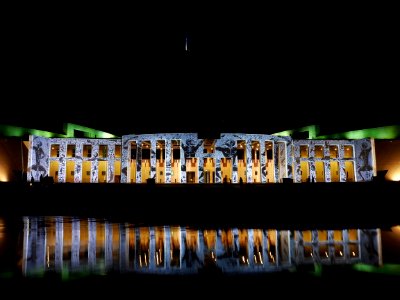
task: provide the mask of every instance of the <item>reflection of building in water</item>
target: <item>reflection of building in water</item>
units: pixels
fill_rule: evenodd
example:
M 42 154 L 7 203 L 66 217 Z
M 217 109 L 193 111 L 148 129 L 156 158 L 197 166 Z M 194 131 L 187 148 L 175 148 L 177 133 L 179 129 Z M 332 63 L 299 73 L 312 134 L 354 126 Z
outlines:
M 87 271 L 97 273 L 112 271 L 146 273 L 194 273 L 212 268 L 216 268 L 229 273 L 277 271 L 295 267 L 301 264 L 317 263 L 326 264 L 345 264 L 361 262 L 371 264 L 381 264 L 380 242 L 380 233 L 379 229 L 363 230 L 359 229 L 294 231 L 265 229 L 213 229 L 201 230 L 179 227 L 132 227 L 127 224 L 118 224 L 94 220 L 64 219 L 60 217 L 49 218 L 25 217 L 24 222 L 23 271 L 25 275 L 42 274 L 47 271 Z

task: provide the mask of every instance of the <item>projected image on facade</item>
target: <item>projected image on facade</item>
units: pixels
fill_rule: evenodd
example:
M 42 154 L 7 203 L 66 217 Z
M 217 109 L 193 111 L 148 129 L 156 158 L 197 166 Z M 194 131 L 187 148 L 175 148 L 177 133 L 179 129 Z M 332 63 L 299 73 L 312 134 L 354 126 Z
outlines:
M 193 133 L 126 135 L 119 139 L 51 138 L 31 135 L 28 162 L 28 180 L 39 181 L 41 177 L 51 176 L 55 182 L 86 183 L 145 183 L 151 180 L 157 183 L 187 183 L 191 184 L 206 183 L 280 183 L 285 177 L 297 182 L 352 182 L 372 180 L 374 164 L 372 140 L 367 138 L 356 140 L 296 140 L 287 136 L 223 133 L 218 140 L 200 139 Z

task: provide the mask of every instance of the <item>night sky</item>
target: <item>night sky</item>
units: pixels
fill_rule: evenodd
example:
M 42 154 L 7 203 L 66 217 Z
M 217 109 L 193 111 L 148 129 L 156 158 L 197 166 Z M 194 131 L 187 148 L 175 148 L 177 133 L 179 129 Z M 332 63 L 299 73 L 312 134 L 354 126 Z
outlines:
M 335 7 L 331 6 L 271 9 L 216 7 L 173 7 L 141 10 L 137 8 L 108 7 L 10 7 L 3 11 L 2 42 L 2 102 L 10 107 L 0 109 L 0 123 L 57 131 L 61 131 L 63 122 L 72 122 L 119 134 L 154 132 L 251 132 L 268 133 L 318 123 L 328 132 L 399 123 L 394 104 L 399 100 L 397 74 L 399 69 L 397 38 L 391 8 L 365 7 Z M 185 38 L 188 38 L 188 51 L 185 51 Z

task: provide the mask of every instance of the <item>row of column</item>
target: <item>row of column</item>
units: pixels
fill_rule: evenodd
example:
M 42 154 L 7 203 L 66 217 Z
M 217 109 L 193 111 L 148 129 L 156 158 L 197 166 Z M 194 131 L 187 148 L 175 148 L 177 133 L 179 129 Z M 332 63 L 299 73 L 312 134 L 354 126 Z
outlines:
M 203 144 L 197 149 L 195 158 L 197 159 L 198 166 L 198 175 L 197 182 L 204 183 L 203 169 L 205 158 L 214 158 L 215 162 L 215 182 L 220 184 L 223 180 L 221 174 L 221 159 L 226 158 L 231 159 L 232 167 L 232 183 L 239 183 L 238 172 L 238 160 L 236 156 L 229 157 L 225 157 L 217 150 L 213 153 L 203 154 Z M 287 169 L 288 159 L 287 160 L 289 150 L 285 142 L 274 142 L 273 154 L 274 162 L 274 182 L 280 182 L 282 178 L 290 176 Z M 253 169 L 252 152 L 252 144 L 253 140 L 246 140 L 246 179 L 248 183 L 253 182 L 252 173 Z M 172 161 L 171 148 L 171 140 L 165 140 L 165 183 L 171 183 L 171 165 Z M 122 170 L 127 169 L 126 173 L 122 172 L 121 182 L 130 182 L 130 162 L 131 144 L 129 140 L 127 151 L 123 154 L 122 165 Z M 259 148 L 261 168 L 261 183 L 267 183 L 266 160 L 265 141 L 259 141 Z M 142 183 L 142 178 L 141 168 L 142 160 L 142 141 L 136 141 L 136 183 Z M 186 159 L 192 158 L 186 155 L 181 144 L 180 147 L 180 183 L 186 183 Z M 156 178 L 156 142 L 151 142 L 150 155 L 150 162 L 151 166 L 150 173 L 150 178 Z M 183 139 L 181 143 L 185 142 Z
M 115 158 L 115 143 L 106 144 L 107 146 L 107 157 L 101 158 L 99 156 L 99 144 L 92 144 L 92 156 L 87 158 L 83 158 L 83 147 L 84 143 L 75 143 L 75 157 L 67 157 L 67 142 L 59 142 L 59 157 L 50 157 L 50 162 L 55 161 L 59 162 L 58 175 L 58 182 L 66 182 L 66 165 L 67 161 L 72 161 L 75 163 L 74 170 L 74 182 L 77 183 L 82 182 L 82 169 L 83 171 L 82 163 L 85 161 L 89 161 L 91 164 L 91 173 L 90 177 L 92 183 L 97 183 L 99 178 L 98 169 L 98 161 L 107 161 L 107 177 L 106 181 L 109 183 L 114 182 L 115 166 L 115 161 L 120 161 L 121 158 Z

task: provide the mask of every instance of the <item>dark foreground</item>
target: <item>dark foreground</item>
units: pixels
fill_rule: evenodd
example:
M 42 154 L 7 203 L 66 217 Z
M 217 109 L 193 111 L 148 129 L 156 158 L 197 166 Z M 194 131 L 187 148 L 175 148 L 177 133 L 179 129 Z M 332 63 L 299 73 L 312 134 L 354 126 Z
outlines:
M 202 274 L 190 276 L 136 275 L 121 274 L 102 276 L 90 276 L 65 280 L 55 274 L 49 274 L 44 278 L 26 278 L 0 279 L 0 285 L 3 292 L 10 291 L 14 296 L 39 294 L 41 298 L 76 297 L 80 298 L 84 296 L 117 299 L 130 295 L 134 298 L 142 298 L 165 297 L 169 299 L 209 298 L 214 300 L 216 296 L 226 299 L 232 298 L 251 298 L 257 296 L 267 299 L 272 296 L 283 298 L 296 296 L 301 298 L 305 295 L 329 295 L 329 291 L 340 294 L 360 296 L 384 295 L 396 289 L 400 281 L 400 277 L 394 275 L 367 273 L 355 271 L 346 266 L 341 268 L 330 267 L 317 274 L 309 269 L 303 271 L 252 275 L 236 275 L 230 276 L 219 274 Z
M 270 228 L 335 228 L 339 227 L 372 228 L 383 228 L 399 224 L 400 220 L 397 208 L 400 192 L 400 182 L 371 182 L 367 183 L 324 183 L 294 184 L 290 183 L 259 185 L 255 184 L 242 185 L 230 184 L 208 185 L 146 185 L 110 184 L 55 184 L 49 185 L 33 184 L 0 184 L 1 203 L 0 216 L 13 216 L 32 215 L 49 216 L 59 215 L 108 218 L 116 221 L 120 220 L 137 224 L 150 224 L 159 225 L 172 224 L 201 226 L 266 226 Z

